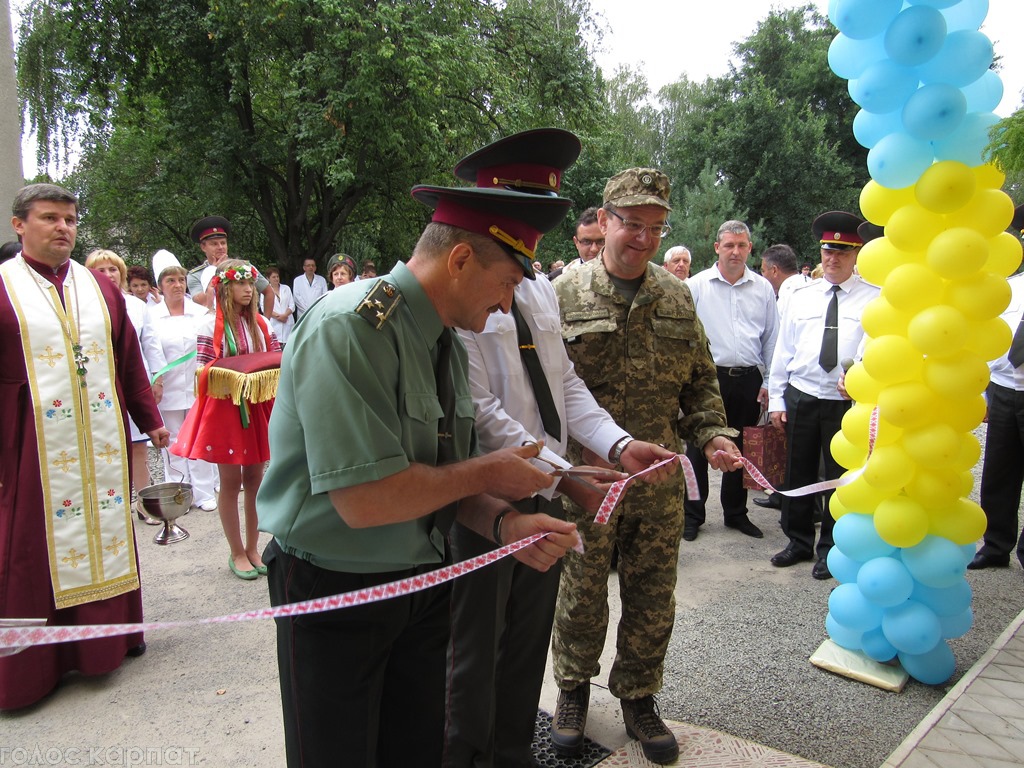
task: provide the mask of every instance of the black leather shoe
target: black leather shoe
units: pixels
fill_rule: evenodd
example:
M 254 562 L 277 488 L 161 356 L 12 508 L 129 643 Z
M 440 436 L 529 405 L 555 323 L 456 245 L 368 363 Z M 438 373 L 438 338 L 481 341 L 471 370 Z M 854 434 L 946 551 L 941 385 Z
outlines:
M 135 658 L 140 657 L 147 651 L 147 646 L 145 642 L 138 645 L 127 650 L 126 655 L 128 657 Z
M 726 522 L 725 527 L 737 530 L 746 535 L 755 538 L 763 538 L 763 533 L 761 529 L 753 524 L 748 518 L 744 517 L 734 521 Z
M 698 537 L 698 526 L 687 523 L 684 526 L 682 537 L 683 541 L 692 542 Z
M 782 505 L 781 496 L 778 494 L 772 494 L 764 498 L 754 498 L 752 503 L 762 508 L 780 510 Z
M 966 567 L 970 570 L 980 570 L 992 567 L 1009 567 L 1009 555 L 990 555 L 979 552 Z
M 805 561 L 809 561 L 813 559 L 811 553 L 801 551 L 790 547 L 788 547 L 772 557 L 770 561 L 773 566 L 778 567 L 789 567 Z
M 812 577 L 817 580 L 827 580 L 832 578 L 832 577 L 825 558 L 821 558 L 816 561 L 812 569 Z

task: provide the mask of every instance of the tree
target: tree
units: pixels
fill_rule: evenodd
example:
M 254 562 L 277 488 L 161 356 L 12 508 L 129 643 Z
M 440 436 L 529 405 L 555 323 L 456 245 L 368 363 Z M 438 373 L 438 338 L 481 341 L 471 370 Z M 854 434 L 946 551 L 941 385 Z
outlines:
M 79 140 L 85 147 L 82 171 L 74 177 L 95 236 L 149 252 L 175 238 L 182 244 L 183 223 L 214 211 L 231 217 L 250 259 L 276 262 L 295 273 L 307 255 L 322 261 L 351 238 L 384 254 L 384 267 L 409 250 L 428 213 L 407 194 L 415 182 L 454 183 L 449 170 L 459 156 L 501 134 L 544 123 L 572 126 L 595 119 L 594 65 L 580 39 L 577 21 L 587 8 L 585 0 L 552 0 L 546 3 L 406 0 L 188 0 L 169 4 L 150 0 L 33 0 L 25 14 L 19 49 L 19 77 L 30 123 L 38 131 L 43 162 Z
M 727 179 L 723 178 L 708 159 L 694 184 L 678 188 L 673 197 L 675 202 L 671 218 L 674 228 L 665 244 L 666 248 L 675 245 L 684 245 L 690 249 L 692 258 L 691 274 L 704 269 L 717 260 L 713 245 L 720 225 L 724 222 L 733 219 L 747 221 L 747 211 L 737 209 L 735 196 L 729 188 Z

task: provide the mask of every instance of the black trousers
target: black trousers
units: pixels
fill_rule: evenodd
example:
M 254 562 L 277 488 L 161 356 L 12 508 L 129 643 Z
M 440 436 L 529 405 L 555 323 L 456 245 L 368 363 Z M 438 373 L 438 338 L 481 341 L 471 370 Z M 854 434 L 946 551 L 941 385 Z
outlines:
M 445 764 L 449 768 L 525 768 L 533 765 L 532 744 L 561 571 L 560 562 L 543 574 L 509 557 L 453 581 L 451 641 L 449 647 L 450 678 Z M 497 545 L 456 524 L 450 532 L 454 559 L 460 561 L 495 549 Z M 561 501 L 537 497 L 513 505 L 525 513 L 540 512 L 563 518 Z
M 761 410 L 757 397 L 763 381 L 760 372 L 755 369 L 750 372 L 739 376 L 731 376 L 719 369 L 718 378 L 728 426 L 736 429 L 741 433 L 734 441 L 742 452 L 742 427 L 755 425 L 760 418 Z M 686 526 L 701 526 L 706 520 L 706 504 L 709 486 L 708 474 L 709 466 L 702 447 L 688 444 L 686 454 L 695 471 L 700 500 L 687 499 L 684 504 Z M 742 483 L 743 471 L 723 472 L 720 496 L 725 522 L 730 523 L 744 517 L 747 513 L 747 492 Z
M 987 392 L 988 406 L 988 424 L 980 490 L 980 503 L 986 514 L 988 523 L 980 553 L 1001 557 L 1008 554 L 1016 547 L 1017 557 L 1024 565 L 1024 534 L 1019 535 L 1018 516 L 1024 479 L 1024 393 L 990 382 Z
M 840 430 L 843 416 L 852 405 L 852 401 L 818 399 L 789 385 L 784 392 L 787 422 L 787 462 L 785 478 L 786 489 L 794 489 L 817 482 L 819 465 L 823 460 L 826 479 L 838 479 L 845 470 L 831 455 L 830 444 L 832 437 Z M 815 534 L 813 518 L 815 503 L 812 496 L 792 497 L 782 498 L 782 527 L 794 549 L 807 554 L 815 554 Z M 831 491 L 823 495 L 823 513 L 816 555 L 820 559 L 826 557 L 833 544 L 832 532 L 834 521 L 828 511 L 828 502 L 831 497 Z
M 443 751 L 445 656 L 449 632 L 450 584 L 363 606 L 277 620 L 278 659 L 288 768 L 409 766 L 411 757 L 420 765 L 440 766 Z M 363 574 L 329 571 L 282 552 L 274 539 L 264 555 L 273 606 L 332 595 L 384 583 L 431 570 L 434 566 L 384 573 Z

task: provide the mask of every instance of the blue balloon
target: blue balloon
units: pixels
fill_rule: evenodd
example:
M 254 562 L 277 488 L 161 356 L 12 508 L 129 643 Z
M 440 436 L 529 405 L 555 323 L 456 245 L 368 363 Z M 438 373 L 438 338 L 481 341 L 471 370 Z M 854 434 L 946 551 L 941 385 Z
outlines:
M 867 149 L 873 148 L 881 139 L 890 134 L 903 132 L 902 111 L 900 110 L 885 114 L 874 113 L 859 109 L 853 121 L 853 130 L 856 140 Z
M 989 142 L 989 130 L 999 121 L 999 117 L 993 113 L 968 113 L 955 131 L 947 137 L 933 142 L 934 153 L 937 160 L 955 160 L 971 167 L 976 167 L 987 163 L 987 149 Z
M 831 615 L 840 623 L 850 629 L 860 632 L 864 632 L 880 626 L 882 619 L 883 612 L 881 607 L 870 602 L 861 592 L 856 584 L 841 584 L 830 592 L 828 603 Z
M 859 570 L 857 578 L 857 586 L 865 599 L 875 605 L 884 608 L 896 606 L 910 598 L 914 585 L 913 577 L 901 561 L 888 557 L 879 557 L 864 563 Z
M 919 85 L 917 72 L 887 59 L 870 64 L 860 77 L 848 82 L 848 91 L 852 99 L 865 110 L 877 113 L 888 113 L 902 108 Z
M 952 616 L 939 617 L 942 639 L 952 639 L 961 637 L 969 631 L 973 623 L 973 610 L 969 607 L 963 611 Z
M 964 559 L 965 566 L 971 562 L 971 561 L 977 553 L 976 546 L 974 543 L 959 546 Z
M 917 66 L 926 62 L 938 54 L 942 47 L 947 33 L 945 19 L 939 10 L 925 6 L 913 6 L 903 10 L 890 25 L 884 36 L 885 49 L 890 57 L 899 64 L 910 67 Z
M 960 89 L 946 84 L 934 83 L 920 88 L 909 98 L 902 112 L 902 123 L 911 136 L 926 141 L 938 140 L 950 135 L 958 128 L 967 112 L 967 101 Z
M 942 9 L 950 7 L 961 0 L 906 0 L 907 4 L 914 6 L 926 6 L 938 9 Z
M 830 4 L 829 16 L 833 23 L 841 32 L 854 39 L 866 39 L 882 34 L 902 8 L 902 0 L 836 0 L 835 4 Z
M 932 649 L 941 639 L 941 627 L 938 617 L 924 605 L 911 601 L 906 601 L 902 604 L 886 610 L 882 620 L 882 629 L 887 640 L 901 653 L 922 654 Z
M 844 648 L 851 650 L 862 650 L 861 639 L 862 633 L 851 628 L 846 627 L 836 620 L 830 612 L 826 617 L 825 622 L 826 630 L 832 640 L 837 644 Z
M 861 563 L 850 558 L 841 551 L 838 546 L 833 546 L 829 551 L 827 557 L 827 564 L 830 572 L 837 581 L 841 584 L 852 583 L 856 581 L 858 573 Z
M 965 577 L 953 586 L 944 588 L 929 587 L 916 581 L 910 598 L 925 605 L 933 610 L 940 618 L 953 616 L 962 612 L 970 606 L 972 598 L 972 589 Z
M 891 555 L 896 551 L 895 547 L 886 543 L 878 534 L 875 528 L 872 515 L 866 515 L 852 512 L 842 516 L 835 524 L 833 530 L 833 538 L 836 545 L 847 558 L 864 563 L 874 558 Z
M 864 653 L 874 660 L 883 663 L 888 662 L 897 656 L 897 650 L 885 637 L 884 633 L 879 627 L 870 631 L 864 633 L 861 639 L 862 649 Z
M 1004 86 L 1001 78 L 998 73 L 993 70 L 989 69 L 976 81 L 964 87 L 962 91 L 965 97 L 968 112 L 994 112 L 1004 96 Z
M 947 588 L 955 585 L 965 577 L 966 566 L 958 546 L 945 538 L 929 535 L 922 542 L 911 548 L 902 549 L 902 559 L 904 564 L 916 580 L 928 586 L 939 588 Z
M 929 143 L 913 137 L 905 133 L 896 133 L 883 137 L 868 153 L 868 167 L 871 177 L 878 183 L 890 189 L 900 189 L 913 185 L 931 164 L 935 153 Z
M 941 7 L 949 31 L 964 30 L 977 30 L 982 24 L 988 14 L 989 6 L 989 0 L 959 0 L 958 2 L 949 4 Z
M 828 60 L 831 70 L 842 79 L 849 80 L 858 78 L 868 66 L 887 57 L 882 37 L 878 36 L 862 40 L 855 40 L 840 33 L 833 39 L 828 51 Z
M 981 77 L 990 66 L 993 60 L 993 45 L 986 35 L 976 30 L 960 30 L 948 34 L 942 47 L 938 54 L 917 69 L 920 79 L 923 83 L 945 83 L 958 87 L 964 87 L 974 82 Z
M 940 643 L 933 648 L 923 654 L 915 654 L 899 653 L 899 660 L 905 671 L 915 679 L 927 685 L 938 685 L 945 682 L 953 675 L 956 666 L 954 657 L 952 652 L 946 643 Z

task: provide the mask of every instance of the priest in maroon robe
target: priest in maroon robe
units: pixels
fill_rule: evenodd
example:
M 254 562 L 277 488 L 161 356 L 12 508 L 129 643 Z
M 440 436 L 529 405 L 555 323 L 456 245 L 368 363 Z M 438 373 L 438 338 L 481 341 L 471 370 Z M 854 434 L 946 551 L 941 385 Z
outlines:
M 143 364 L 137 339 L 119 291 L 109 280 L 69 260 L 77 230 L 77 199 L 68 191 L 47 183 L 22 188 L 14 202 L 12 224 L 24 246 L 22 255 L 0 265 L 0 467 L 0 618 L 41 619 L 50 626 L 141 622 L 142 600 L 130 506 L 127 413 L 159 448 L 168 442 Z M 31 706 L 55 688 L 64 673 L 74 670 L 86 675 L 101 675 L 118 668 L 127 654 L 139 655 L 145 648 L 142 633 L 32 647 L 0 659 L 0 710 Z

